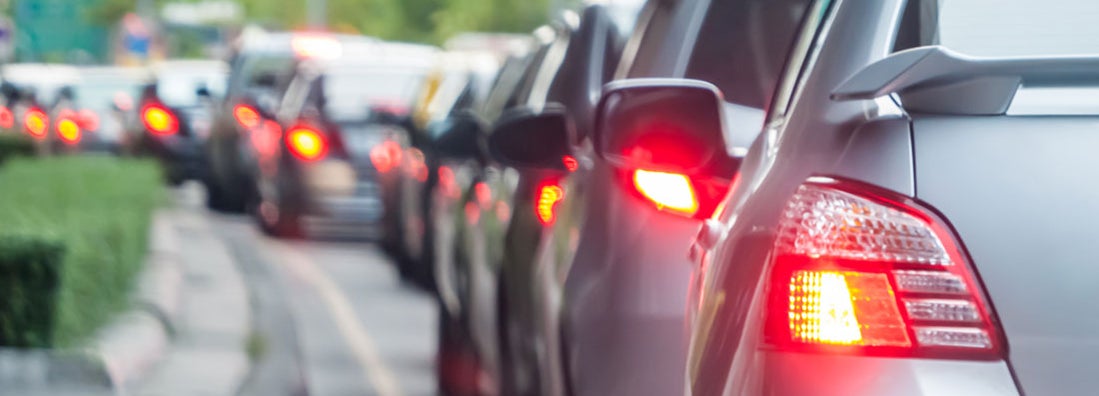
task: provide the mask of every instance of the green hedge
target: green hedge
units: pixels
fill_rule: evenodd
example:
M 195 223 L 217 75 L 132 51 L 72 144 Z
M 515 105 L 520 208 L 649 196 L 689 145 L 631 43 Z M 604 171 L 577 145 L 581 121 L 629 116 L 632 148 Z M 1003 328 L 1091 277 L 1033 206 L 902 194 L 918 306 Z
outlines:
M 34 142 L 28 137 L 22 134 L 4 133 L 0 133 L 0 165 L 12 158 L 20 156 L 31 156 L 35 154 L 35 149 Z
M 158 167 L 151 161 L 126 160 L 104 157 L 72 156 L 36 159 L 15 159 L 0 169 L 0 222 L 5 233 L 41 240 L 37 248 L 21 247 L 27 255 L 0 253 L 0 266 L 7 265 L 3 260 L 13 260 L 10 265 L 20 266 L 17 260 L 33 265 L 56 253 L 56 249 L 38 249 L 59 243 L 63 246 L 64 254 L 59 266 L 44 266 L 60 269 L 52 341 L 49 329 L 35 329 L 43 334 L 27 334 L 25 328 L 19 338 L 33 346 L 74 346 L 92 334 L 117 312 L 127 307 L 129 293 L 147 250 L 147 235 L 153 210 L 163 200 Z M 12 326 L 19 314 L 10 306 L 0 305 L 0 328 Z M 38 281 L 22 276 L 33 273 L 29 268 L 11 273 L 20 277 L 3 282 L 28 283 L 19 290 L 38 290 L 30 284 Z M 41 303 L 43 296 L 21 295 L 29 302 Z M 49 312 L 47 304 L 40 309 Z
M 2 235 L 0 239 L 0 345 L 18 347 L 32 347 L 47 346 L 52 343 L 57 293 L 61 272 L 64 248 L 61 242 L 53 238 L 45 238 L 38 236 L 16 235 Z

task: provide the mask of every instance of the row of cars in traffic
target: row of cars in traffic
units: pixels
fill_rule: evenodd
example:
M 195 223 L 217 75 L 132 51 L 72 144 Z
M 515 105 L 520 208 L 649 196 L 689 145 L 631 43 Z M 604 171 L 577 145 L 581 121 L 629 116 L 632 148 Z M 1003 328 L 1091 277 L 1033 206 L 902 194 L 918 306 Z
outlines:
M 395 259 L 403 277 L 433 291 L 439 302 L 438 380 L 443 394 L 564 395 L 796 395 L 1087 394 L 1099 386 L 1092 365 L 1098 323 L 1089 307 L 1096 296 L 1089 261 L 1099 187 L 1086 176 L 1095 163 L 1096 109 L 1089 104 L 1099 68 L 1092 32 L 1099 7 L 1084 0 L 1051 0 L 1041 3 L 934 0 L 652 0 L 642 2 L 601 2 L 564 15 L 527 36 L 487 36 L 453 41 L 442 49 L 335 35 L 272 34 L 244 43 L 231 62 L 223 99 L 211 107 L 207 133 L 169 102 L 143 101 L 136 105 L 165 115 L 143 118 L 148 133 L 171 139 L 201 138 L 192 175 L 206 183 L 211 208 L 251 213 L 264 231 L 285 237 L 362 236 L 376 238 Z M 177 149 L 172 158 L 189 158 L 190 149 Z
M 450 394 L 569 395 L 797 395 L 1088 394 L 1098 385 L 1091 360 L 1098 323 L 1088 313 L 1095 293 L 1088 263 L 1099 187 L 1086 176 L 1094 163 L 1096 109 L 1092 104 L 1099 62 L 1089 19 L 1099 15 L 1093 1 L 1061 0 L 1048 3 L 930 0 L 652 0 L 634 6 L 619 2 L 590 6 L 535 31 L 531 47 L 505 61 L 486 92 L 471 77 L 466 85 L 475 101 L 454 103 L 430 144 L 414 146 L 427 158 L 427 185 L 417 189 L 414 217 L 394 223 L 385 240 L 406 266 L 429 268 L 440 307 L 440 388 Z

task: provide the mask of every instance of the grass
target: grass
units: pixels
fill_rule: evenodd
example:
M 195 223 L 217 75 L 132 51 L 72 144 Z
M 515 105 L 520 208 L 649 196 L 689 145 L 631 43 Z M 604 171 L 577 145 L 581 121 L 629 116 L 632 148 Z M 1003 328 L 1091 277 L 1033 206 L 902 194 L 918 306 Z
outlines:
M 128 307 L 128 297 L 147 251 L 147 238 L 153 210 L 163 201 L 163 190 L 158 167 L 152 161 L 119 159 L 104 157 L 73 156 L 42 159 L 14 159 L 0 168 L 0 222 L 5 233 L 39 235 L 58 240 L 66 245 L 54 332 L 54 345 L 64 347 L 76 346 L 93 334 L 116 313 Z

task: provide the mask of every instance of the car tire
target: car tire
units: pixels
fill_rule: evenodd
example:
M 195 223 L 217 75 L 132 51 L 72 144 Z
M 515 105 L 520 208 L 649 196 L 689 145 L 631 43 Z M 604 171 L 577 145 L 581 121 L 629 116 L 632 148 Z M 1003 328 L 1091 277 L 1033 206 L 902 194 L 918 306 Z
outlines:
M 468 333 L 462 321 L 448 314 L 444 310 L 440 310 L 438 350 L 436 360 L 436 366 L 439 394 L 447 396 L 480 396 L 485 394 L 481 389 L 480 383 L 482 374 L 481 363 L 473 346 L 472 338 Z

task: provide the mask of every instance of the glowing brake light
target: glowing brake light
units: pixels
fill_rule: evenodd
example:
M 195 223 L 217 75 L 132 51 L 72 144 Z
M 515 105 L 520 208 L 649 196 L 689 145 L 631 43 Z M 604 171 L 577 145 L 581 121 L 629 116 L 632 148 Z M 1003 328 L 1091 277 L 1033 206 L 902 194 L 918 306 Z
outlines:
M 250 106 L 242 104 L 238 104 L 233 109 L 233 115 L 238 124 L 244 128 L 250 130 L 260 125 L 260 117 L 258 112 Z
M 370 158 L 377 171 L 381 173 L 387 173 L 401 164 L 402 153 L 402 149 L 399 143 L 392 140 L 386 140 L 371 149 Z
M 535 210 L 537 217 L 541 224 L 546 225 L 552 225 L 556 219 L 556 212 L 558 204 L 564 197 L 564 190 L 558 185 L 552 182 L 548 182 L 543 184 L 538 188 L 536 205 Z
M 157 104 L 147 104 L 141 111 L 143 123 L 148 131 L 154 134 L 163 135 L 171 135 L 177 133 L 179 127 L 178 120 L 174 114 L 164 106 Z
M 78 143 L 81 138 L 81 129 L 77 122 L 72 118 L 60 118 L 57 124 L 57 132 L 62 142 L 70 145 Z
M 92 131 L 97 131 L 100 126 L 100 121 L 98 115 L 93 111 L 89 109 L 84 109 L 79 111 L 77 118 L 78 120 L 78 124 L 83 130 Z
M 313 129 L 306 127 L 296 127 L 287 132 L 286 137 L 286 144 L 291 153 L 301 160 L 310 161 L 318 160 L 324 157 L 328 150 L 328 144 L 320 133 Z
M 29 134 L 36 138 L 45 138 L 49 124 L 49 118 L 44 112 L 37 108 L 33 108 L 26 111 L 24 118 L 24 126 Z
M 987 301 L 967 259 L 945 221 L 910 198 L 853 183 L 814 177 L 798 189 L 782 215 L 772 253 L 773 267 L 767 337 L 771 343 L 787 348 L 897 356 L 996 357 L 1001 351 L 999 334 Z
M 642 170 L 634 170 L 633 179 L 634 187 L 647 199 L 654 203 L 659 209 L 677 212 L 690 216 L 694 215 L 698 210 L 699 204 L 690 180 L 687 176 L 681 174 Z
M 9 108 L 4 106 L 0 106 L 0 128 L 11 129 L 15 124 L 15 118 L 13 112 Z

